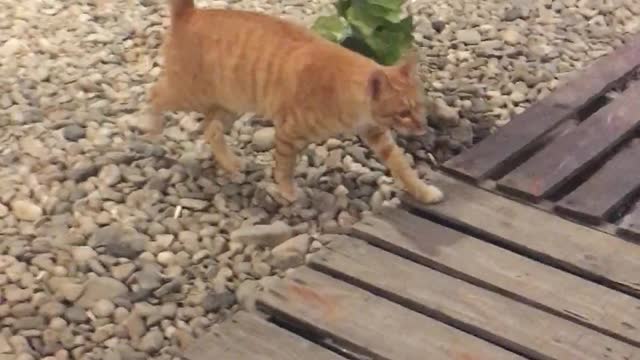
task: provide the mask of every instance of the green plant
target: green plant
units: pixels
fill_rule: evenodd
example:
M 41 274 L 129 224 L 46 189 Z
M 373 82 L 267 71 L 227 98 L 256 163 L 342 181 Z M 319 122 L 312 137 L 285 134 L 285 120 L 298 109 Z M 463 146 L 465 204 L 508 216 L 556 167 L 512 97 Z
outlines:
M 313 25 L 312 29 L 328 40 L 338 43 L 352 50 L 360 53 L 384 65 L 394 64 L 402 55 L 405 50 L 410 47 L 412 42 L 413 20 L 410 15 L 403 16 L 402 6 L 405 0 L 337 0 L 334 5 L 337 11 L 336 15 L 318 17 Z

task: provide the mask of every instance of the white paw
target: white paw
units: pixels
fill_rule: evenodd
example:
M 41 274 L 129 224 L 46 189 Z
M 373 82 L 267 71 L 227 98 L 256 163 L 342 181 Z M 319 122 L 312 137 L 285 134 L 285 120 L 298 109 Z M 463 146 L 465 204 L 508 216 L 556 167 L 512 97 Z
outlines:
M 421 186 L 417 193 L 413 195 L 420 201 L 426 204 L 431 204 L 438 203 L 444 200 L 444 194 L 438 187 L 431 185 L 424 184 L 424 186 Z

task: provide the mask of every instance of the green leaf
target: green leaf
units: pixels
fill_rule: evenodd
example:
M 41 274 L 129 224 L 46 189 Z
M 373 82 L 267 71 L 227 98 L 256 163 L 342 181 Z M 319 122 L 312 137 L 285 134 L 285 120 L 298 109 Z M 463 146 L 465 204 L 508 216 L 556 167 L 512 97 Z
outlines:
M 312 29 L 326 39 L 337 43 L 341 43 L 344 39 L 351 35 L 351 29 L 349 25 L 345 19 L 341 17 L 333 15 L 335 16 L 322 16 L 317 18 L 315 22 L 312 26 Z
M 391 9 L 374 4 L 367 5 L 367 10 L 371 15 L 379 17 L 394 23 L 399 23 L 402 19 L 402 13 L 401 9 Z
M 351 0 L 337 0 L 335 4 L 334 2 L 334 7 L 336 8 L 338 15 L 342 17 L 346 17 L 346 13 L 348 9 L 351 5 Z
M 393 10 L 401 11 L 402 6 L 406 0 L 367 0 L 370 4 L 380 6 L 388 9 Z
M 351 25 L 358 29 L 364 36 L 369 36 L 380 26 L 384 23 L 384 19 L 376 16 L 369 11 L 362 2 L 356 2 L 346 11 L 347 19 Z
M 391 65 L 398 61 L 406 49 L 411 46 L 412 38 L 412 19 L 409 17 L 399 23 L 395 24 L 388 23 L 388 25 L 365 37 L 365 42 L 375 53 L 375 59 L 380 63 L 384 65 Z

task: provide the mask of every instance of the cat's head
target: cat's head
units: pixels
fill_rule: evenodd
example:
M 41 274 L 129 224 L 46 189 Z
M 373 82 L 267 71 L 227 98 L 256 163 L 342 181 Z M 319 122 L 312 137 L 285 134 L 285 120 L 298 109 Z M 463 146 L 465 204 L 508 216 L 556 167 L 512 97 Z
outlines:
M 423 135 L 426 131 L 427 126 L 424 90 L 417 72 L 417 54 L 413 50 L 395 66 L 382 67 L 375 70 L 369 75 L 367 90 L 371 101 L 371 109 L 373 121 L 382 126 L 394 129 L 400 134 L 408 136 L 416 136 Z

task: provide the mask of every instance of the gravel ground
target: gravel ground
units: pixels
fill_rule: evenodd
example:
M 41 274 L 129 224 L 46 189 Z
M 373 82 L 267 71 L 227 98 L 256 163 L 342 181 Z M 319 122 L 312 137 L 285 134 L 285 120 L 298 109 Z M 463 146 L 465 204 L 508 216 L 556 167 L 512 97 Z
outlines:
M 368 211 L 396 202 L 396 187 L 384 169 L 358 141 L 333 139 L 309 148 L 298 165 L 298 182 L 308 193 L 295 204 L 283 207 L 277 202 L 270 168 L 273 131 L 249 114 L 238 122 L 230 135 L 235 147 L 254 164 L 236 183 L 219 174 L 199 134 L 196 114 L 174 114 L 163 143 L 151 145 L 129 128 L 139 119 L 147 88 L 160 71 L 156 53 L 167 21 L 165 1 L 143 0 L 30 0 L 22 1 L 0 0 L 0 162 L 0 360 L 57 359 L 176 359 L 179 349 L 239 306 L 247 305 L 260 284 L 304 262 L 306 255 L 324 246 L 313 236 L 319 232 L 340 232 Z M 419 20 L 415 38 L 422 48 L 424 81 L 433 101 L 430 117 L 434 130 L 422 140 L 401 139 L 423 176 L 428 176 L 428 162 L 442 161 L 507 122 L 512 113 L 519 112 L 557 86 L 563 75 L 582 67 L 621 43 L 622 35 L 640 31 L 640 2 L 633 0 L 438 0 L 414 2 L 411 6 Z M 262 10 L 307 23 L 316 15 L 332 11 L 326 0 L 247 1 L 231 2 L 231 7 Z M 226 6 L 222 1 L 200 1 L 199 5 Z

